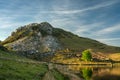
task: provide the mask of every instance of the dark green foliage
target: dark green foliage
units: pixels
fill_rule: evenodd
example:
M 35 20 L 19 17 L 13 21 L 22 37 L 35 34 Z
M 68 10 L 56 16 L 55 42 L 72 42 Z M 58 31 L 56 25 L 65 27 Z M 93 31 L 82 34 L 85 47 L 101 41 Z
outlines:
M 40 31 L 43 37 L 47 36 L 49 34 L 47 32 L 41 29 L 40 30 Z
M 87 61 L 91 61 L 92 57 L 92 55 L 90 51 L 88 50 L 86 50 L 82 52 L 82 60 Z
M 91 80 L 90 77 L 91 79 L 93 72 L 91 71 L 93 70 L 89 68 L 86 68 L 82 69 L 83 76 L 85 79 L 86 80 Z
M 0 46 L 0 50 L 7 51 L 7 48 L 6 48 L 1 45 Z

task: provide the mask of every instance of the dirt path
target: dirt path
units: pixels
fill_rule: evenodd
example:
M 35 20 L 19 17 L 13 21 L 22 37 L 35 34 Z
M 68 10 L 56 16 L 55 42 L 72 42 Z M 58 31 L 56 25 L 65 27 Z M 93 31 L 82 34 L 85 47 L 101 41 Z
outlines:
M 42 80 L 56 80 L 52 74 L 51 71 L 48 71 L 45 75 Z
M 67 76 L 71 79 L 69 80 L 83 80 L 83 79 L 72 73 L 61 71 L 63 70 L 59 70 L 62 74 Z

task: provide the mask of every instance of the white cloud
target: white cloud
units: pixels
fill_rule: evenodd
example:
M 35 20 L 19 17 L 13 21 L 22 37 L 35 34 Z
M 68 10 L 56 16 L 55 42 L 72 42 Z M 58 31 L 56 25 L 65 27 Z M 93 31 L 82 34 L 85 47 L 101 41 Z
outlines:
M 96 39 L 100 41 L 105 41 L 105 42 L 109 41 L 113 41 L 120 40 L 120 38 L 106 38 L 102 39 L 103 38 L 99 39 Z
M 22 25 L 26 23 L 24 22 L 18 22 L 14 20 L 16 18 L 10 17 L 1 17 L 0 20 L 0 29 L 4 29 L 9 28 L 7 29 L 12 28 L 13 28 L 21 26 Z
M 75 32 L 75 33 L 82 34 L 85 32 L 87 32 L 91 31 L 91 34 L 94 35 L 94 32 L 90 30 L 95 29 L 96 29 L 101 26 L 104 25 L 104 22 L 98 22 L 100 23 L 96 23 L 86 24 L 80 24 L 78 28 Z
M 104 2 L 90 7 L 81 9 L 79 10 L 64 10 L 64 7 L 63 9 L 59 9 L 59 7 L 55 7 L 53 11 L 41 11 L 41 13 L 49 13 L 62 14 L 71 14 L 82 13 L 88 11 L 94 10 L 106 7 L 113 5 L 114 4 L 118 2 L 116 1 L 106 1 L 108 2 Z
M 99 39 L 95 39 L 103 43 L 114 46 L 119 46 L 120 48 L 120 42 L 119 44 L 120 38 L 97 38 Z
M 108 34 L 118 31 L 120 31 L 120 24 L 116 24 L 116 25 L 109 27 L 107 27 L 97 32 L 95 33 L 99 35 L 102 34 Z

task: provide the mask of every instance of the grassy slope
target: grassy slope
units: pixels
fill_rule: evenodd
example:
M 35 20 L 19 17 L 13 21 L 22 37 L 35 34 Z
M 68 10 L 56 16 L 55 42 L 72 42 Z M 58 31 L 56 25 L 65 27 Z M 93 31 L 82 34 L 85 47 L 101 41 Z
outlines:
M 103 52 L 111 53 L 116 52 L 120 52 L 120 48 L 119 47 L 109 46 L 105 44 L 98 42 L 98 41 L 87 38 L 81 37 L 78 36 L 73 34 L 73 33 L 65 31 L 61 29 L 57 28 L 55 28 L 53 32 L 53 36 L 57 37 L 62 45 L 66 48 L 70 48 L 70 49 L 74 48 L 83 50 L 86 49 L 92 49 L 96 51 Z
M 36 61 L 36 64 L 34 60 L 33 62 L 35 63 L 31 63 L 32 60 L 24 58 L 11 54 L 8 53 L 3 51 L 0 51 L 0 80 L 19 80 L 17 79 L 22 80 L 41 80 L 41 79 L 47 70 L 48 69 L 46 64 L 40 63 L 39 65 Z

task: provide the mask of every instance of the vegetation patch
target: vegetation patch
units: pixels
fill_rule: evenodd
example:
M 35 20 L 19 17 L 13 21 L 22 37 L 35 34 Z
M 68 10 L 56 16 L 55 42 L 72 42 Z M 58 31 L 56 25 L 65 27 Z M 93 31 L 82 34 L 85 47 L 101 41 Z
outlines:
M 40 64 L 35 63 L 31 63 L 29 62 L 33 60 L 23 58 L 23 59 L 19 57 L 14 55 L 12 57 L 12 54 L 2 51 L 0 51 L 0 80 L 41 80 L 44 75 L 48 69 L 47 65 L 42 63 Z
M 70 79 L 66 76 L 65 76 L 62 74 L 56 69 L 52 69 L 51 71 L 54 76 L 56 80 L 68 80 Z

